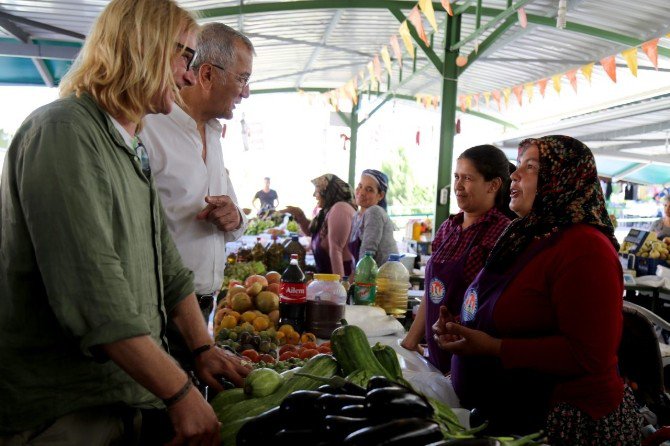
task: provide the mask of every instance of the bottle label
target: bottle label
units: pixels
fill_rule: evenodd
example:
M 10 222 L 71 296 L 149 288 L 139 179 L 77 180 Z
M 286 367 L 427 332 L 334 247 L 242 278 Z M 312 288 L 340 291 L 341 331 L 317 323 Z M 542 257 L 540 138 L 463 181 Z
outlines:
M 355 286 L 354 300 L 354 304 L 359 305 L 375 305 L 376 289 L 376 284 L 356 283 Z
M 280 287 L 280 301 L 284 303 L 304 303 L 306 300 L 306 283 L 301 283 L 281 282 Z

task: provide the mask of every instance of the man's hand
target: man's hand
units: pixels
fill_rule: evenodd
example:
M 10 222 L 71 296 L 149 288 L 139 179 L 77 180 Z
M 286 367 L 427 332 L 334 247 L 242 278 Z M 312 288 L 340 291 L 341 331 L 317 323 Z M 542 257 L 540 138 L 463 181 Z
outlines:
M 209 196 L 205 197 L 205 202 L 209 204 L 199 212 L 196 217 L 199 220 L 207 220 L 216 226 L 220 231 L 229 232 L 238 229 L 242 222 L 239 210 L 230 197 L 225 195 L 218 196 Z
M 214 347 L 197 356 L 195 362 L 196 374 L 203 382 L 218 392 L 223 391 L 223 387 L 217 379 L 218 376 L 222 376 L 233 383 L 238 387 L 244 386 L 244 379 L 252 369 L 242 365 L 240 358 L 218 347 Z
M 174 446 L 186 444 L 191 445 L 201 445 L 214 446 L 220 444 L 219 434 L 220 424 L 212 408 L 205 400 L 195 387 L 192 387 L 189 392 L 184 398 L 168 408 L 168 413 L 175 432 L 175 436 L 167 445 Z
M 452 322 L 447 322 L 444 327 L 444 334 L 440 335 L 436 334 L 434 335 L 439 347 L 454 354 L 463 355 L 500 356 L 501 340 L 493 337 L 482 331 L 468 328 Z

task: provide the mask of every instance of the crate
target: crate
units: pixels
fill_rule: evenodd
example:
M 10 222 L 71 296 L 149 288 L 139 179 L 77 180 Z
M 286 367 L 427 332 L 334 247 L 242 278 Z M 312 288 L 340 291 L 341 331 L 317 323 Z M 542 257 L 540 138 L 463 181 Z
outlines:
M 666 260 L 654 259 L 643 257 L 636 257 L 636 267 L 635 267 L 638 276 L 651 275 L 656 275 L 656 271 L 658 264 L 669 268 L 670 264 Z

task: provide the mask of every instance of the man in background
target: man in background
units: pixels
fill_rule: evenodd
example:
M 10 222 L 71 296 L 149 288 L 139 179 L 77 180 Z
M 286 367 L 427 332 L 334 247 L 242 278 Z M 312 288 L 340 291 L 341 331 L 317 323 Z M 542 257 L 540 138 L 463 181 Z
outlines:
M 258 208 L 256 205 L 256 201 L 257 199 L 260 203 L 259 213 L 266 212 L 266 211 L 275 210 L 278 205 L 278 196 L 276 191 L 270 188 L 270 178 L 265 176 L 264 181 L 264 187 L 255 194 L 253 201 L 254 207 Z
M 146 145 L 152 170 L 162 203 L 165 209 L 169 229 L 185 264 L 194 272 L 196 293 L 203 316 L 208 320 L 214 304 L 214 293 L 221 287 L 226 260 L 226 242 L 238 239 L 244 232 L 247 220 L 237 205 L 237 198 L 227 170 L 224 165 L 221 142 L 222 126 L 217 119 L 231 119 L 236 105 L 249 96 L 249 79 L 251 75 L 254 50 L 252 43 L 246 36 L 221 23 L 210 23 L 203 26 L 197 40 L 196 56 L 193 66 L 196 79 L 195 85 L 180 90 L 180 99 L 169 115 L 153 115 L 146 118 L 141 137 Z M 168 333 L 172 354 L 187 368 L 191 355 L 184 354 L 182 342 L 172 329 Z

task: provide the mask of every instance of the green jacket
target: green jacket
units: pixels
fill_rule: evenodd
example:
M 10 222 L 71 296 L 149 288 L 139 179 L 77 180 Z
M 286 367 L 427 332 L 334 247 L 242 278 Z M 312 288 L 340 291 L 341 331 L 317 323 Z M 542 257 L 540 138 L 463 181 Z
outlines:
M 91 347 L 141 335 L 148 335 L 166 350 L 165 328 L 167 315 L 179 301 L 193 291 L 192 273 L 184 268 L 168 230 L 154 184 L 143 175 L 138 157 L 125 143 L 108 116 L 88 95 L 58 100 L 33 112 L 17 132 L 6 155 L 0 189 L 0 432 L 15 432 L 30 429 L 68 413 L 94 406 L 121 403 L 137 407 L 162 407 L 159 399 L 138 384 L 116 365 Z

